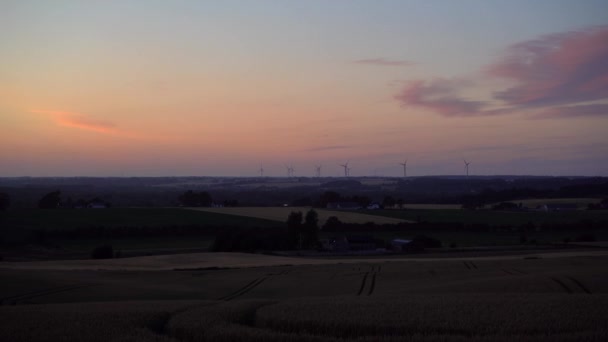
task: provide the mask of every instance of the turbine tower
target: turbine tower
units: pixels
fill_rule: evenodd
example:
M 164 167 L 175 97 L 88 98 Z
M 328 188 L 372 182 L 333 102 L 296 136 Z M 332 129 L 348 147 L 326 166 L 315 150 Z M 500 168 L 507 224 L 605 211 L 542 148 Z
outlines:
M 316 177 L 321 177 L 321 169 L 322 165 L 320 164 L 315 166 L 316 172 Z
M 264 177 L 264 170 L 263 165 L 261 162 L 259 171 L 260 173 L 260 177 Z
M 288 165 L 285 165 L 287 172 L 287 176 L 288 178 L 293 176 L 294 169 L 292 169 L 294 168 Z
M 463 161 L 464 161 L 465 166 L 464 166 L 467 178 L 469 175 L 469 164 L 472 162 L 468 162 L 465 158 Z
M 340 166 L 344 168 L 344 176 L 347 177 L 348 177 L 349 173 L 350 168 L 349 170 L 348 166 L 349 162 L 348 161 L 344 164 L 340 164 Z
M 402 163 L 399 164 L 403 166 L 403 173 L 404 173 L 403 177 L 406 178 L 407 176 L 407 159 Z

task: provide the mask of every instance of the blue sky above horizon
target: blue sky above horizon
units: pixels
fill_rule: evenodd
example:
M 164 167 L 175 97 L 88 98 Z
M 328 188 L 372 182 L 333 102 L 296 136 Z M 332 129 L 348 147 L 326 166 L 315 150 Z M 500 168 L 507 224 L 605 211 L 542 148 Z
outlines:
M 285 165 L 293 165 L 298 176 L 313 176 L 315 165 L 322 164 L 324 176 L 341 176 L 340 164 L 350 160 L 352 175 L 400 176 L 405 158 L 411 175 L 463 174 L 463 159 L 471 160 L 471 174 L 608 175 L 608 3 L 604 1 L 345 1 L 53 1 L 0 1 L 0 124 L 0 176 L 154 176 L 158 175 L 245 176 L 256 175 L 262 163 L 268 176 L 286 175 Z

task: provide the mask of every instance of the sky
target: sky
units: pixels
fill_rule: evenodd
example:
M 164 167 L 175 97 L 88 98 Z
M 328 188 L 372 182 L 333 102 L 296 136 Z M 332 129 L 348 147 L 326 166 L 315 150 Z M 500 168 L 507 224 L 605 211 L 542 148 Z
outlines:
M 33 176 L 257 176 L 263 167 L 265 176 L 287 176 L 286 166 L 293 166 L 295 176 L 314 176 L 316 164 L 322 166 L 322 176 L 343 176 L 342 164 L 348 161 L 352 176 L 402 176 L 406 159 L 408 176 L 463 175 L 465 159 L 472 175 L 608 176 L 608 3 L 604 0 L 436 0 L 422 1 L 354 0 L 130 1 L 0 0 L 0 177 Z

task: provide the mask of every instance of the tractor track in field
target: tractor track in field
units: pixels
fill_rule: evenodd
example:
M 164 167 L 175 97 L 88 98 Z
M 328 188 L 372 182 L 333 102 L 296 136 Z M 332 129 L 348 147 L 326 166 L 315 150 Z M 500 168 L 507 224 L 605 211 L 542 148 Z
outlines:
M 515 268 L 511 268 L 512 271 L 522 275 L 527 275 L 528 273 Z
M 463 261 L 463 263 L 467 269 L 471 270 L 476 269 L 477 269 L 477 266 L 471 261 Z
M 586 293 L 588 294 L 592 294 L 592 293 L 583 283 L 579 281 L 575 278 L 571 276 L 566 276 L 566 278 L 570 280 L 574 283 L 582 290 Z
M 550 279 L 562 287 L 568 294 L 571 294 L 575 292 L 567 286 L 564 282 L 559 279 L 555 277 L 549 277 Z
M 259 285 L 269 277 L 261 277 L 252 281 L 243 287 L 239 289 L 228 295 L 222 297 L 217 300 L 229 301 L 239 297 L 245 294 L 253 289 Z
M 367 294 L 368 296 L 372 295 L 373 292 L 375 288 L 376 278 L 377 273 L 373 273 L 372 276 L 372 278 L 370 288 Z
M 79 285 L 61 286 L 57 287 L 49 288 L 42 290 L 34 291 L 16 295 L 0 298 L 0 305 L 2 305 L 6 302 L 13 305 L 17 304 L 20 301 L 28 300 L 34 298 L 65 292 L 79 289 L 89 287 L 96 286 L 96 284 L 87 284 L 83 285 Z
M 364 289 L 369 272 L 368 272 L 363 276 L 360 288 L 357 294 L 357 296 L 360 296 Z
M 375 290 L 376 284 L 376 280 L 377 276 L 380 272 L 382 266 L 371 265 L 370 270 L 366 272 L 363 276 L 359 290 L 357 293 L 357 297 L 363 295 L 367 285 L 369 282 L 369 287 L 366 294 L 367 296 L 371 296 Z M 368 282 L 368 278 L 370 281 Z
M 501 269 L 503 272 L 514 276 L 526 275 L 529 273 L 524 272 L 514 268 L 506 269 L 502 268 L 504 269 Z

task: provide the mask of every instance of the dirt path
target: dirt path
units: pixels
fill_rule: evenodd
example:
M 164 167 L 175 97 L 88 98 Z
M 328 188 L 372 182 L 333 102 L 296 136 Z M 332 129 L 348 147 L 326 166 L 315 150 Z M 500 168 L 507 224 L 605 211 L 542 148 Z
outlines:
M 148 270 L 152 271 L 169 270 L 192 270 L 210 268 L 240 268 L 289 265 L 357 264 L 362 263 L 399 262 L 444 262 L 449 260 L 466 262 L 486 260 L 520 260 L 524 258 L 548 258 L 585 257 L 603 257 L 608 256 L 608 250 L 591 250 L 589 251 L 566 251 L 529 253 L 513 255 L 479 257 L 425 258 L 419 258 L 408 256 L 383 257 L 333 258 L 313 258 L 289 257 L 241 253 L 200 253 L 138 257 L 101 260 L 65 260 L 22 262 L 0 262 L 0 269 L 35 269 L 58 270 Z

